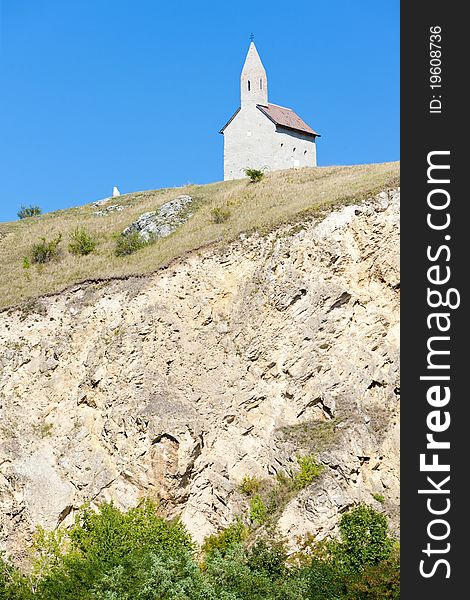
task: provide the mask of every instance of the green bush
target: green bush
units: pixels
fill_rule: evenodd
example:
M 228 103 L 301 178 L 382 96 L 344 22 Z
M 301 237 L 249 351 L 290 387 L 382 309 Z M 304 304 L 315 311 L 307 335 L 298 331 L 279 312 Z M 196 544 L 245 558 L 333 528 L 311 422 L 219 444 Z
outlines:
M 134 231 L 126 235 L 122 234 L 116 239 L 115 255 L 120 257 L 130 255 L 149 244 L 140 236 L 138 232 Z
M 33 569 L 37 579 L 36 587 L 40 598 L 53 600 L 105 598 L 105 594 L 99 595 L 98 590 L 121 574 L 119 583 L 122 593 L 115 598 L 138 598 L 138 594 L 132 595 L 144 574 L 142 570 L 150 555 L 156 554 L 163 561 L 184 562 L 193 555 L 194 545 L 189 535 L 180 522 L 169 522 L 158 516 L 154 504 L 147 500 L 124 514 L 112 504 L 102 504 L 97 512 L 85 507 L 79 512 L 66 540 L 58 540 L 55 533 L 48 535 L 41 533 L 35 542 Z
M 211 218 L 212 222 L 216 224 L 220 224 L 225 222 L 230 218 L 231 214 L 230 210 L 227 208 L 216 207 L 211 210 Z
M 2 557 L 0 552 L 0 600 L 29 600 L 33 598 L 33 594 L 30 588 L 28 581 L 25 576 L 21 574 L 19 570 L 13 565 Z
M 244 168 L 245 175 L 250 178 L 251 182 L 254 183 L 261 181 L 261 180 L 264 176 L 264 172 L 262 170 L 247 168 L 245 170 Z
M 250 476 L 244 476 L 242 481 L 239 487 L 241 493 L 247 496 L 251 496 L 259 491 L 261 484 L 260 480 L 258 478 Z
M 250 501 L 249 512 L 249 516 L 250 522 L 259 525 L 261 525 L 266 522 L 268 515 L 268 509 L 260 495 L 257 494 L 252 497 Z
M 302 489 L 311 483 L 314 479 L 320 475 L 323 470 L 323 466 L 319 464 L 313 455 L 307 455 L 302 457 L 300 456 L 296 458 L 300 469 L 294 476 L 295 485 L 297 489 Z
M 42 212 L 41 208 L 38 206 L 32 206 L 34 205 L 26 206 L 22 205 L 19 210 L 17 214 L 17 216 L 21 219 L 40 215 Z
M 57 237 L 49 241 L 47 241 L 45 237 L 42 237 L 40 241 L 33 245 L 32 250 L 32 262 L 42 264 L 49 262 L 54 259 L 58 257 L 59 253 L 58 247 L 62 239 L 62 234 L 59 233 Z
M 286 571 L 287 552 L 284 546 L 281 542 L 273 541 L 267 541 L 262 539 L 257 542 L 250 551 L 248 558 L 247 563 L 252 571 L 264 572 L 271 577 L 281 577 Z
M 396 553 L 375 565 L 366 565 L 360 574 L 353 576 L 349 576 L 345 581 L 350 598 L 359 598 L 362 600 L 399 600 L 400 596 L 400 570 L 399 566 L 398 553 Z
M 84 228 L 78 227 L 70 233 L 70 241 L 68 247 L 69 252 L 75 255 L 80 255 L 84 256 L 89 254 L 95 250 L 96 246 L 96 241 Z
M 217 551 L 217 552 L 224 556 L 229 549 L 241 544 L 248 538 L 248 529 L 241 520 L 237 520 L 219 533 L 208 537 L 204 541 L 201 547 L 201 552 L 207 556 Z
M 386 517 L 369 506 L 361 504 L 342 515 L 339 527 L 342 541 L 331 546 L 336 559 L 349 571 L 358 572 L 368 565 L 374 566 L 390 557 L 394 542 L 389 538 L 387 521 Z

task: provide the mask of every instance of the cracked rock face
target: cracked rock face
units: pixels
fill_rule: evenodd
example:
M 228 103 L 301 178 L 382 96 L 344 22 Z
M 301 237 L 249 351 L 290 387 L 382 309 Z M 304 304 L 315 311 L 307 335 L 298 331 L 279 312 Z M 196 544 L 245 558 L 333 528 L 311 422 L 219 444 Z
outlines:
M 120 508 L 130 508 L 143 496 L 158 498 L 167 516 L 180 515 L 197 541 L 225 526 L 239 513 L 243 501 L 237 488 L 246 474 L 266 479 L 295 469 L 297 454 L 313 453 L 324 466 L 321 476 L 289 502 L 279 518 L 279 528 L 294 545 L 297 536 L 309 532 L 321 538 L 335 533 L 340 513 L 362 500 L 387 513 L 395 530 L 398 526 L 399 472 L 398 420 L 399 244 L 399 191 L 392 191 L 360 205 L 344 207 L 324 219 L 284 227 L 265 236 L 245 236 L 223 248 L 213 247 L 193 254 L 148 277 L 82 285 L 0 314 L 0 485 L 1 547 L 16 556 L 38 523 L 48 528 L 70 523 L 76 510 L 86 500 L 93 504 L 112 499 Z

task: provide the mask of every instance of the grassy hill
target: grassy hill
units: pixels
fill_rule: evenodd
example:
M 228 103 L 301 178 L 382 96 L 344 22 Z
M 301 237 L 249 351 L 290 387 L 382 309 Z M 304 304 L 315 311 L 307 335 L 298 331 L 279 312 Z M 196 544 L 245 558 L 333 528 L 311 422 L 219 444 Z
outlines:
M 49 293 L 56 292 L 72 284 L 85 280 L 149 273 L 191 250 L 216 242 L 229 242 L 242 232 L 258 231 L 264 233 L 283 223 L 294 222 L 310 215 L 315 216 L 340 205 L 361 201 L 385 189 L 399 186 L 399 162 L 350 166 L 310 168 L 277 172 L 267 175 L 261 182 L 253 183 L 246 179 L 141 192 L 120 196 L 99 207 L 89 204 L 8 223 L 0 223 L 0 309 Z M 114 254 L 117 235 L 142 213 L 154 210 L 164 203 L 182 194 L 190 194 L 194 200 L 194 216 L 171 235 L 128 256 L 119 257 Z M 50 262 L 25 268 L 25 258 L 30 257 L 33 244 L 44 237 L 48 240 L 55 238 L 62 233 L 59 257 Z M 84 227 L 97 241 L 96 251 L 86 256 L 75 256 L 66 251 L 70 234 L 77 226 Z M 98 217 L 95 212 L 113 204 L 121 204 L 125 209 Z M 221 209 L 228 218 L 222 223 L 213 222 L 214 209 Z

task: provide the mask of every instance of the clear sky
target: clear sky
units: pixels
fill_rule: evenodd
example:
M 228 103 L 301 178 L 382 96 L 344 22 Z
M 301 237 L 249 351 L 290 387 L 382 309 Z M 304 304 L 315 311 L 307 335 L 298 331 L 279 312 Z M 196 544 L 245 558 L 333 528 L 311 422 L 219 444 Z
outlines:
M 399 0 L 348 0 L 281 2 L 248 0 L 226 1 L 98 0 L 0 0 L 0 221 L 13 220 L 20 205 L 38 204 L 44 212 L 87 203 L 110 195 L 115 184 L 122 193 L 194 183 L 212 182 L 223 179 L 223 137 L 218 132 L 239 105 L 239 77 L 252 32 L 267 72 L 270 102 L 291 107 L 322 136 L 317 143 L 318 165 L 379 162 L 399 160 Z

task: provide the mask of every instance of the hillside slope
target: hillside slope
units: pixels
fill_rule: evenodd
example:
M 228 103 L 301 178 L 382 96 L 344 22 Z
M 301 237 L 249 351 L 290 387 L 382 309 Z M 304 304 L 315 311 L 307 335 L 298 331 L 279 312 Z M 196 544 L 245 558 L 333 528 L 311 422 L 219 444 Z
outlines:
M 317 207 L 300 195 L 309 173 L 278 174 L 285 190 L 272 188 L 278 199 L 290 197 L 293 209 L 272 198 L 272 214 L 262 212 L 262 189 L 243 181 L 227 187 L 228 196 L 253 194 L 260 204 L 231 205 L 234 220 L 218 229 L 208 221 L 210 199 L 194 215 L 194 228 L 156 247 L 143 250 L 145 257 L 132 256 L 143 272 L 170 258 L 179 239 L 179 252 L 209 241 L 212 233 L 236 239 L 186 254 L 149 276 L 77 284 L 60 293 L 1 312 L 0 403 L 0 485 L 1 545 L 15 554 L 37 523 L 50 528 L 69 523 L 82 502 L 112 499 L 121 507 L 130 507 L 142 496 L 158 497 L 167 515 L 180 515 L 198 542 L 249 509 L 239 486 L 246 474 L 257 478 L 263 491 L 272 489 L 277 476 L 297 471 L 296 456 L 314 455 L 325 468 L 319 478 L 298 493 L 277 498 L 271 519 L 293 544 L 297 535 L 310 532 L 320 537 L 334 533 L 340 512 L 362 500 L 387 513 L 397 528 L 399 488 L 398 450 L 399 192 L 387 190 L 364 203 L 350 204 L 362 179 L 362 192 L 397 180 L 397 165 L 338 168 L 315 174 L 315 185 L 327 186 L 333 172 L 340 191 L 318 203 L 346 203 L 324 218 L 298 214 Z M 69 226 L 73 210 L 29 224 L 15 224 L 2 243 L 39 224 Z M 120 269 L 107 270 L 103 252 L 80 268 L 80 277 L 89 277 L 93 264 L 103 267 L 93 276 L 117 275 Z M 237 230 L 253 226 L 254 213 L 269 232 L 238 235 Z M 52 291 L 73 281 L 55 276 L 42 286 Z M 18 284 L 7 303 L 30 293 Z M 124 220 L 143 211 L 130 201 Z M 121 274 L 138 266 L 120 262 Z M 67 258 L 51 268 L 65 269 Z M 273 228 L 275 220 L 293 222 Z M 124 225 L 115 221 L 115 231 Z
M 56 292 L 79 281 L 153 272 L 163 265 L 187 252 L 214 242 L 226 243 L 234 239 L 242 232 L 257 231 L 266 232 L 283 223 L 295 221 L 307 214 L 317 214 L 334 206 L 354 202 L 374 195 L 381 190 L 398 186 L 399 163 L 385 163 L 344 167 L 328 167 L 277 172 L 267 175 L 263 181 L 254 185 L 247 180 L 226 181 L 207 185 L 188 185 L 184 187 L 141 192 L 110 199 L 100 206 L 91 204 L 10 223 L 0 223 L 0 309 L 48 293 Z M 141 214 L 152 210 L 181 194 L 189 194 L 193 199 L 193 217 L 172 235 L 130 256 L 118 257 L 114 255 L 116 237 Z M 32 245 L 43 237 L 50 241 L 60 234 L 62 235 L 60 260 L 24 269 L 24 258 L 30 258 Z M 70 235 L 77 226 L 83 227 L 95 237 L 98 243 L 96 251 L 87 256 L 76 257 L 67 251 Z M 215 209 L 221 209 L 230 215 L 226 222 L 214 224 L 211 212 Z M 123 210 L 97 214 L 111 206 L 117 206 Z

